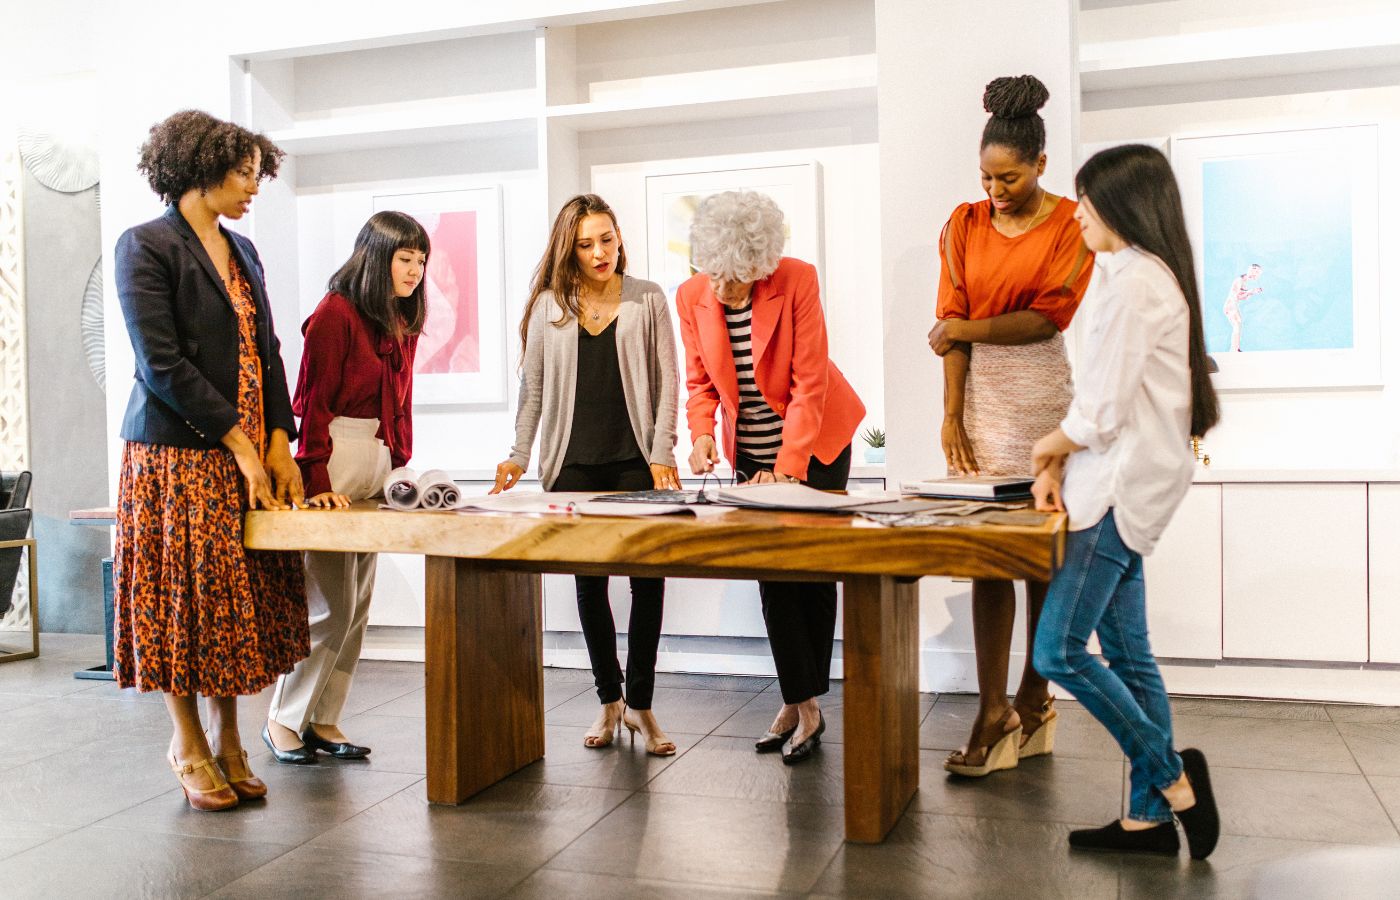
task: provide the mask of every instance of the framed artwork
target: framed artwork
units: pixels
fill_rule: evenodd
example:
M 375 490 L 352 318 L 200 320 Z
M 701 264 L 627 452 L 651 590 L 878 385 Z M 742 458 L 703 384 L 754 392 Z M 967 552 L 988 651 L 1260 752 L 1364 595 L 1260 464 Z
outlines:
M 430 237 L 431 251 L 426 274 L 427 319 L 419 338 L 414 369 L 414 405 L 494 405 L 506 403 L 506 342 L 504 312 L 502 197 L 498 185 L 476 189 L 374 196 L 374 211 L 396 210 L 414 217 L 422 224 Z
M 1218 389 L 1285 389 L 1376 386 L 1380 381 L 1378 226 L 1378 134 L 1373 125 L 1175 139 L 1171 156 L 1181 187 L 1188 228 L 1192 236 L 1200 280 L 1207 350 L 1220 366 L 1214 380 Z
M 648 274 L 651 279 L 661 285 L 668 297 L 674 297 L 676 289 L 696 272 L 692 262 L 689 234 L 697 206 L 708 196 L 729 190 L 749 190 L 761 192 L 771 197 L 784 212 L 787 235 L 783 253 L 815 265 L 821 275 L 820 204 L 819 192 L 820 166 L 816 161 L 791 165 L 774 165 L 646 176 Z

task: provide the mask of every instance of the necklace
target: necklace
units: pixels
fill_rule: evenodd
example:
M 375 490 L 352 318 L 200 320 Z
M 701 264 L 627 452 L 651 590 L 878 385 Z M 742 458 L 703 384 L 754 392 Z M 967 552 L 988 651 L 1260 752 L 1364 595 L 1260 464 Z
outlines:
M 1042 189 L 1042 197 L 1036 212 L 1031 218 L 1027 220 L 1024 226 L 1016 234 L 1005 235 L 1009 237 L 1018 237 L 1026 233 L 1032 225 L 1040 216 L 1043 211 L 1045 203 L 1048 198 L 1048 192 Z
M 581 305 L 585 308 L 581 311 L 585 312 L 590 321 L 597 322 L 601 320 L 601 310 L 594 303 L 585 301 L 580 297 Z M 615 291 L 611 285 L 604 289 L 603 293 L 600 299 L 600 304 L 606 304 L 615 297 L 620 299 L 621 289 L 621 284 L 619 280 Z

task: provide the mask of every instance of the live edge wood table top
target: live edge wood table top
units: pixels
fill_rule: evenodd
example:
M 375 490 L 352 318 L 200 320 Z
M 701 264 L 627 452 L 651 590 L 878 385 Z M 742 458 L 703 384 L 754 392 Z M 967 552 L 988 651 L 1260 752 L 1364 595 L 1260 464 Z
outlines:
M 457 512 L 395 512 L 366 500 L 346 510 L 258 511 L 246 516 L 245 543 L 248 548 L 418 554 L 426 556 L 425 653 L 428 800 L 457 804 L 544 755 L 541 573 L 840 581 L 843 586 L 844 622 L 845 807 L 848 840 L 880 842 L 899 818 L 918 785 L 918 577 L 929 576 L 1048 580 L 1062 560 L 1065 517 L 1027 513 L 1015 524 L 888 528 L 847 515 L 739 510 L 704 516 L 609 517 Z

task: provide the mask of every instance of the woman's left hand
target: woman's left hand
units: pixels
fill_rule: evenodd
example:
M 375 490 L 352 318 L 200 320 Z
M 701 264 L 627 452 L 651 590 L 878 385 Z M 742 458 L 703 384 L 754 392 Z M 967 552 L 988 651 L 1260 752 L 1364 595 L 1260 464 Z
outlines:
M 773 470 L 764 469 L 757 472 L 750 482 L 756 484 L 780 482 L 787 483 L 800 483 L 800 479 L 792 476 L 777 472 Z
M 679 490 L 678 468 L 655 464 L 650 464 L 650 468 L 655 490 Z
M 1068 454 L 1084 449 L 1071 441 L 1059 427 L 1055 430 L 1045 435 L 1034 444 L 1032 450 L 1032 474 L 1038 476 L 1047 468 L 1060 468 Z
M 1065 512 L 1061 490 L 1061 469 L 1057 466 L 1051 466 L 1042 470 L 1037 476 L 1031 490 L 1035 501 L 1035 509 L 1039 511 L 1054 512 Z
M 304 505 L 305 499 L 301 472 L 291 454 L 285 433 L 279 429 L 274 431 L 265 458 L 265 467 L 273 484 L 275 496 L 280 502 L 300 506 Z
M 330 491 L 318 494 L 306 500 L 305 506 L 309 508 L 348 508 L 352 502 L 347 495 Z
M 959 341 L 953 334 L 960 320 L 954 319 L 946 319 L 937 321 L 928 334 L 928 343 L 933 352 L 940 357 L 946 355 Z

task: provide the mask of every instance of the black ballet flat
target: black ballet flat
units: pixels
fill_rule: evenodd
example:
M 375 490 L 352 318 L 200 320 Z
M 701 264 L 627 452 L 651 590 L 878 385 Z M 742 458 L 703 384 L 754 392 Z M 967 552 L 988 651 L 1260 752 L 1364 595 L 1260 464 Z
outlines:
M 1185 774 L 1194 791 L 1196 802 L 1190 808 L 1174 812 L 1185 830 L 1191 859 L 1205 860 L 1215 848 L 1219 837 L 1220 823 L 1205 757 L 1199 749 L 1188 748 L 1180 752 Z
M 322 751 L 340 759 L 362 759 L 371 753 L 371 748 L 358 745 L 348 742 L 333 742 L 320 737 L 309 725 L 301 735 L 304 744 L 313 751 Z
M 779 751 L 795 732 L 798 726 L 794 726 L 780 733 L 768 731 L 755 743 L 755 752 L 760 753 L 767 753 Z
M 819 724 L 812 734 L 799 743 L 783 750 L 782 760 L 785 765 L 794 765 L 811 757 L 820 744 L 820 738 L 825 729 L 824 717 L 819 714 Z
M 1180 842 L 1174 823 L 1166 822 L 1147 829 L 1130 831 L 1123 828 L 1120 821 L 1116 820 L 1108 825 L 1095 829 L 1074 830 L 1070 833 L 1069 842 L 1072 849 L 1129 853 L 1147 853 L 1175 855 L 1179 852 Z
M 316 763 L 316 753 L 310 746 L 304 746 L 291 750 L 280 750 L 272 741 L 267 725 L 265 724 L 261 734 L 262 739 L 272 752 L 278 762 L 286 764 L 296 764 L 300 765 Z

